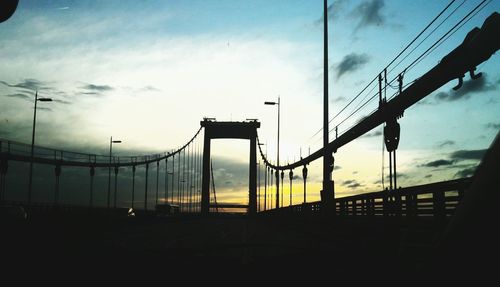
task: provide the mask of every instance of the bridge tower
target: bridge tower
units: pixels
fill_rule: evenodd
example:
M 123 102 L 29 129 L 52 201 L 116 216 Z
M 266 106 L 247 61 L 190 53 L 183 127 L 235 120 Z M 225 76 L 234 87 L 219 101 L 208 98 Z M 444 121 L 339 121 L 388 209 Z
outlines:
M 210 195 L 209 191 L 210 183 L 210 166 L 211 144 L 211 139 L 250 139 L 249 187 L 249 197 L 248 214 L 255 214 L 257 210 L 257 149 L 257 130 L 260 126 L 260 122 L 255 120 L 244 122 L 222 122 L 212 121 L 208 119 L 205 119 L 199 123 L 205 129 L 204 138 L 203 154 L 202 173 L 202 186 L 201 213 L 204 215 L 208 215 L 210 207 Z

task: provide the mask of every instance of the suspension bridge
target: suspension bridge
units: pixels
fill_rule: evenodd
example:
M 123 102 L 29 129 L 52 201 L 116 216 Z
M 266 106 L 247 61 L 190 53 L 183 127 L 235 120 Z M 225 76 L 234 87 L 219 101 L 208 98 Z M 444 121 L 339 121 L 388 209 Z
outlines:
M 477 66 L 491 58 L 500 47 L 499 38 L 500 19 L 498 13 L 493 13 L 479 26 L 468 33 L 461 44 L 441 59 L 439 63 L 416 79 L 405 83 L 404 73 L 441 42 L 437 42 L 391 80 L 387 76 L 387 67 L 369 83 L 378 83 L 378 89 L 368 101 L 378 98 L 378 108 L 354 125 L 338 134 L 339 123 L 331 130 L 328 125 L 331 121 L 326 108 L 323 128 L 324 146 L 298 161 L 285 164 L 273 163 L 262 150 L 258 130 L 261 124 L 258 120 L 229 122 L 206 118 L 200 120 L 200 127 L 184 145 L 177 149 L 161 153 L 135 156 L 111 156 L 75 152 L 30 145 L 3 139 L 0 140 L 0 200 L 6 214 L 20 212 L 29 221 L 45 226 L 48 217 L 70 231 L 68 248 L 81 248 L 74 246 L 84 242 L 92 247 L 81 247 L 82 256 L 92 248 L 115 255 L 125 250 L 138 253 L 147 246 L 143 241 L 130 237 L 119 239 L 116 234 L 131 232 L 152 234 L 141 229 L 146 220 L 156 228 L 164 227 L 148 244 L 157 251 L 152 257 L 159 258 L 163 256 L 186 262 L 193 260 L 204 261 L 200 257 L 230 262 L 261 264 L 264 260 L 269 264 L 286 261 L 291 256 L 298 256 L 304 260 L 321 257 L 326 260 L 335 255 L 347 261 L 332 264 L 341 269 L 363 254 L 383 257 L 382 262 L 393 266 L 395 258 L 402 258 L 406 260 L 399 270 L 424 264 L 424 255 L 431 252 L 429 240 L 446 229 L 452 234 L 459 222 L 467 213 L 465 206 L 474 209 L 492 194 L 486 187 L 495 180 L 493 171 L 498 170 L 499 147 L 498 136 L 489 149 L 474 176 L 416 186 L 398 187 L 396 154 L 400 136 L 399 120 L 408 109 L 450 81 L 457 80 L 456 90 L 460 88 L 467 72 L 473 81 L 482 75 L 475 72 Z M 382 125 L 384 140 L 390 163 L 390 186 L 384 190 L 345 197 L 335 197 L 334 169 L 335 157 L 342 147 Z M 249 171 L 248 204 L 225 204 L 215 202 L 209 191 L 213 178 L 211 171 L 211 140 L 221 138 L 249 139 Z M 23 201 L 9 199 L 19 190 L 8 190 L 9 172 L 15 164 L 53 168 L 53 180 L 47 175 L 43 180 L 52 183 L 52 201 L 38 202 L 37 186 L 42 183 L 36 180 Z M 68 169 L 87 190 L 87 205 L 75 205 L 61 202 L 61 193 L 71 193 L 73 187 L 60 183 Z M 308 165 L 317 160 L 323 160 L 323 182 L 321 190 L 307 189 Z M 95 180 L 108 174 L 105 206 L 95 202 Z M 304 202 L 294 205 L 291 200 L 294 174 L 302 174 L 302 188 L 293 192 L 304 194 Z M 111 230 L 105 237 L 108 243 L 101 244 L 97 236 L 91 235 L 79 238 L 76 226 L 94 235 L 96 230 Z M 37 234 L 37 228 L 18 231 L 22 235 L 14 240 L 30 245 L 26 239 Z M 214 211 L 220 209 L 246 209 L 246 216 L 230 214 L 224 217 Z M 124 207 L 120 185 L 130 187 L 130 204 Z M 58 241 L 54 239 L 64 231 L 53 229 L 54 235 L 43 241 L 54 249 Z M 398 84 L 397 92 L 390 98 L 386 98 L 386 88 L 394 83 Z M 320 193 L 320 201 L 306 202 L 306 193 Z M 282 202 L 288 179 L 290 199 L 288 207 Z M 328 80 L 327 45 L 325 40 L 325 78 Z M 235 240 L 241 245 L 222 248 L 217 244 L 229 244 Z M 459 22 L 439 40 L 445 38 L 464 22 Z M 28 252 L 40 252 L 40 243 L 36 243 Z M 348 248 L 340 248 L 331 243 L 341 240 Z M 328 104 L 328 86 L 325 79 L 325 95 Z M 329 141 L 330 131 L 335 131 L 335 137 Z M 136 197 L 138 188 L 145 198 Z M 109 243 L 122 240 L 123 246 Z M 298 251 L 298 246 L 313 246 Z M 171 248 L 159 247 L 166 242 Z M 239 223 L 242 217 L 246 222 L 243 226 Z M 325 38 L 327 38 L 327 25 L 325 20 Z M 308 232 L 316 236 L 305 237 Z M 388 66 L 399 57 L 401 52 Z

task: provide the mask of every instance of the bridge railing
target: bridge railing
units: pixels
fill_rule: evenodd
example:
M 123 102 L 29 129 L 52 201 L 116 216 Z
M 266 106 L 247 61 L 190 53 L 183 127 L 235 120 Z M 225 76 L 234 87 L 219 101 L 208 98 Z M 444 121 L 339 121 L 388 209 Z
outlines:
M 60 150 L 56 149 L 37 146 L 34 145 L 33 162 L 44 163 L 54 163 L 58 162 L 63 165 L 78 166 L 103 166 L 128 165 L 163 159 L 167 154 L 166 152 L 157 154 L 134 156 L 114 156 L 110 157 L 105 155 L 101 155 Z M 20 161 L 31 161 L 31 145 L 4 139 L 0 139 L 0 153 L 9 158 Z
M 145 155 L 123 156 L 115 156 L 101 155 L 62 150 L 37 146 L 33 146 L 33 159 L 31 156 L 31 145 L 27 144 L 0 138 L 0 159 L 38 163 L 45 164 L 55 164 L 65 166 L 109 167 L 124 166 L 133 166 L 146 164 L 160 161 L 178 154 L 187 148 L 195 139 L 202 130 L 201 126 L 191 139 L 183 146 L 170 152 L 165 152 Z
M 387 190 L 339 198 L 335 198 L 334 206 L 330 207 L 335 209 L 335 214 L 339 216 L 387 216 L 424 217 L 445 218 L 452 215 L 464 195 L 465 191 L 472 181 L 472 178 L 465 178 L 397 189 L 392 191 Z M 261 212 L 261 214 L 329 214 L 328 210 L 318 201 L 269 210 Z

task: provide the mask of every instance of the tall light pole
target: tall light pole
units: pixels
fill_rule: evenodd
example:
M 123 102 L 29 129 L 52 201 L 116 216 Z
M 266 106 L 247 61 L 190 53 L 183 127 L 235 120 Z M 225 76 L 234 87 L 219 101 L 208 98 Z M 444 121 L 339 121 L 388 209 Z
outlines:
M 33 120 L 32 139 L 30 157 L 30 168 L 29 175 L 28 196 L 28 203 L 31 203 L 32 191 L 32 181 L 33 169 L 34 149 L 35 138 L 36 122 L 37 101 L 46 102 L 50 102 L 53 100 L 50 98 L 38 98 L 38 93 L 36 90 L 35 96 L 34 115 Z
M 329 98 L 328 75 L 328 29 L 327 0 L 324 0 L 324 80 L 324 99 L 323 106 L 324 104 L 323 123 L 323 176 L 321 201 L 325 202 L 330 198 L 335 196 L 333 194 L 332 185 L 330 179 L 330 173 L 331 157 L 330 153 L 327 148 L 329 141 Z
M 112 147 L 113 143 L 120 143 L 123 141 L 119 140 L 113 140 L 112 135 L 110 138 L 110 149 L 109 158 L 108 177 L 108 184 L 107 203 L 107 208 L 111 207 L 110 206 L 110 190 L 111 172 L 112 154 Z
M 277 161 L 276 166 L 279 166 L 279 149 L 280 125 L 280 98 L 278 95 L 278 101 L 276 102 L 269 102 L 267 101 L 263 104 L 268 105 L 277 105 L 278 107 L 278 126 L 277 131 L 278 129 L 277 140 Z M 276 183 L 276 208 L 279 208 L 279 181 L 277 178 Z

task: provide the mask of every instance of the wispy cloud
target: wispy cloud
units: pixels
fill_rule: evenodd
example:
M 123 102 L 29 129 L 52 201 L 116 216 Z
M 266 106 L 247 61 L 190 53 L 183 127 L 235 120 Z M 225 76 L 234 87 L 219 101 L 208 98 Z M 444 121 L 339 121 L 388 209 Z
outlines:
M 475 80 L 471 79 L 465 80 L 461 88 L 456 91 L 450 90 L 447 92 L 440 92 L 435 95 L 436 102 L 456 101 L 461 100 L 465 100 L 470 98 L 472 94 L 482 92 L 489 91 L 493 91 L 497 89 L 498 84 L 494 84 L 488 81 L 486 72 L 481 77 Z
M 356 188 L 361 187 L 364 185 L 353 179 L 351 180 L 346 180 L 341 183 L 341 185 L 351 189 L 355 189 Z
M 91 84 L 87 84 L 81 87 L 81 88 L 85 90 L 99 92 L 105 92 L 113 90 L 114 89 L 110 86 L 108 85 L 99 85 Z
M 495 123 L 491 122 L 486 124 L 486 128 L 496 129 L 500 129 L 500 123 Z
M 420 166 L 427 167 L 435 167 L 446 166 L 453 165 L 454 161 L 450 160 L 442 159 L 438 159 L 440 160 L 435 160 L 424 164 Z
M 57 99 L 53 99 L 53 103 L 54 102 L 67 105 L 73 104 L 69 101 Z
M 346 98 L 342 96 L 337 96 L 339 97 L 336 97 L 330 101 L 333 103 L 341 102 L 346 100 Z
M 4 81 L 0 81 L 0 83 L 9 87 L 16 88 L 26 89 L 34 91 L 39 90 L 50 90 L 51 88 L 45 83 L 35 79 L 25 79 L 25 80 L 16 84 L 14 84 L 8 83 Z
M 145 87 L 141 89 L 144 91 L 157 92 L 161 92 L 161 90 L 160 89 L 150 85 L 147 86 L 145 86 Z
M 341 11 L 342 13 L 345 9 L 345 4 L 349 1 L 345 0 L 335 0 L 327 7 L 328 21 L 333 21 L 339 18 Z M 324 19 L 324 13 L 319 19 L 314 22 L 316 25 L 320 25 L 323 23 Z
M 42 110 L 52 112 L 52 109 L 47 107 L 43 107 L 39 106 L 38 108 L 37 106 L 37 110 Z
M 475 172 L 477 167 L 475 166 L 471 166 L 473 167 L 467 167 L 469 168 L 462 169 L 455 173 L 454 177 L 457 178 L 461 178 L 473 176 Z
M 461 150 L 455 151 L 449 154 L 448 159 L 441 159 L 430 161 L 426 163 L 418 165 L 420 167 L 430 167 L 434 168 L 441 167 L 453 166 L 455 168 L 466 167 L 470 167 L 470 165 L 461 163 L 462 161 L 473 160 L 478 161 L 482 159 L 487 150 L 485 148 L 480 150 Z
M 439 142 L 438 145 L 440 147 L 450 146 L 455 145 L 455 141 L 449 140 L 444 140 L 446 141 Z
M 25 100 L 33 100 L 33 98 L 28 96 L 28 95 L 20 93 L 16 93 L 12 94 L 8 94 L 3 96 L 14 98 L 19 98 Z
M 87 83 L 89 84 L 85 84 L 79 88 L 82 90 L 81 94 L 86 95 L 98 97 L 101 97 L 105 95 L 105 93 L 109 92 L 114 90 L 114 88 L 108 85 L 101 85 L 93 84 Z
M 343 75 L 346 73 L 351 73 L 356 71 L 360 69 L 368 63 L 370 58 L 367 54 L 360 54 L 352 53 L 345 56 L 344 57 L 341 61 L 335 68 L 335 70 L 337 74 L 337 79 L 338 79 Z
M 382 13 L 383 7 L 384 9 L 385 4 L 384 0 L 367 0 L 362 2 L 351 12 L 351 16 L 358 19 L 358 23 L 356 27 L 356 30 L 366 27 L 371 26 L 380 26 L 386 24 L 386 17 Z
M 481 160 L 486 152 L 487 150 L 488 149 L 483 149 L 481 150 L 461 150 L 453 152 L 450 156 L 452 160 Z

